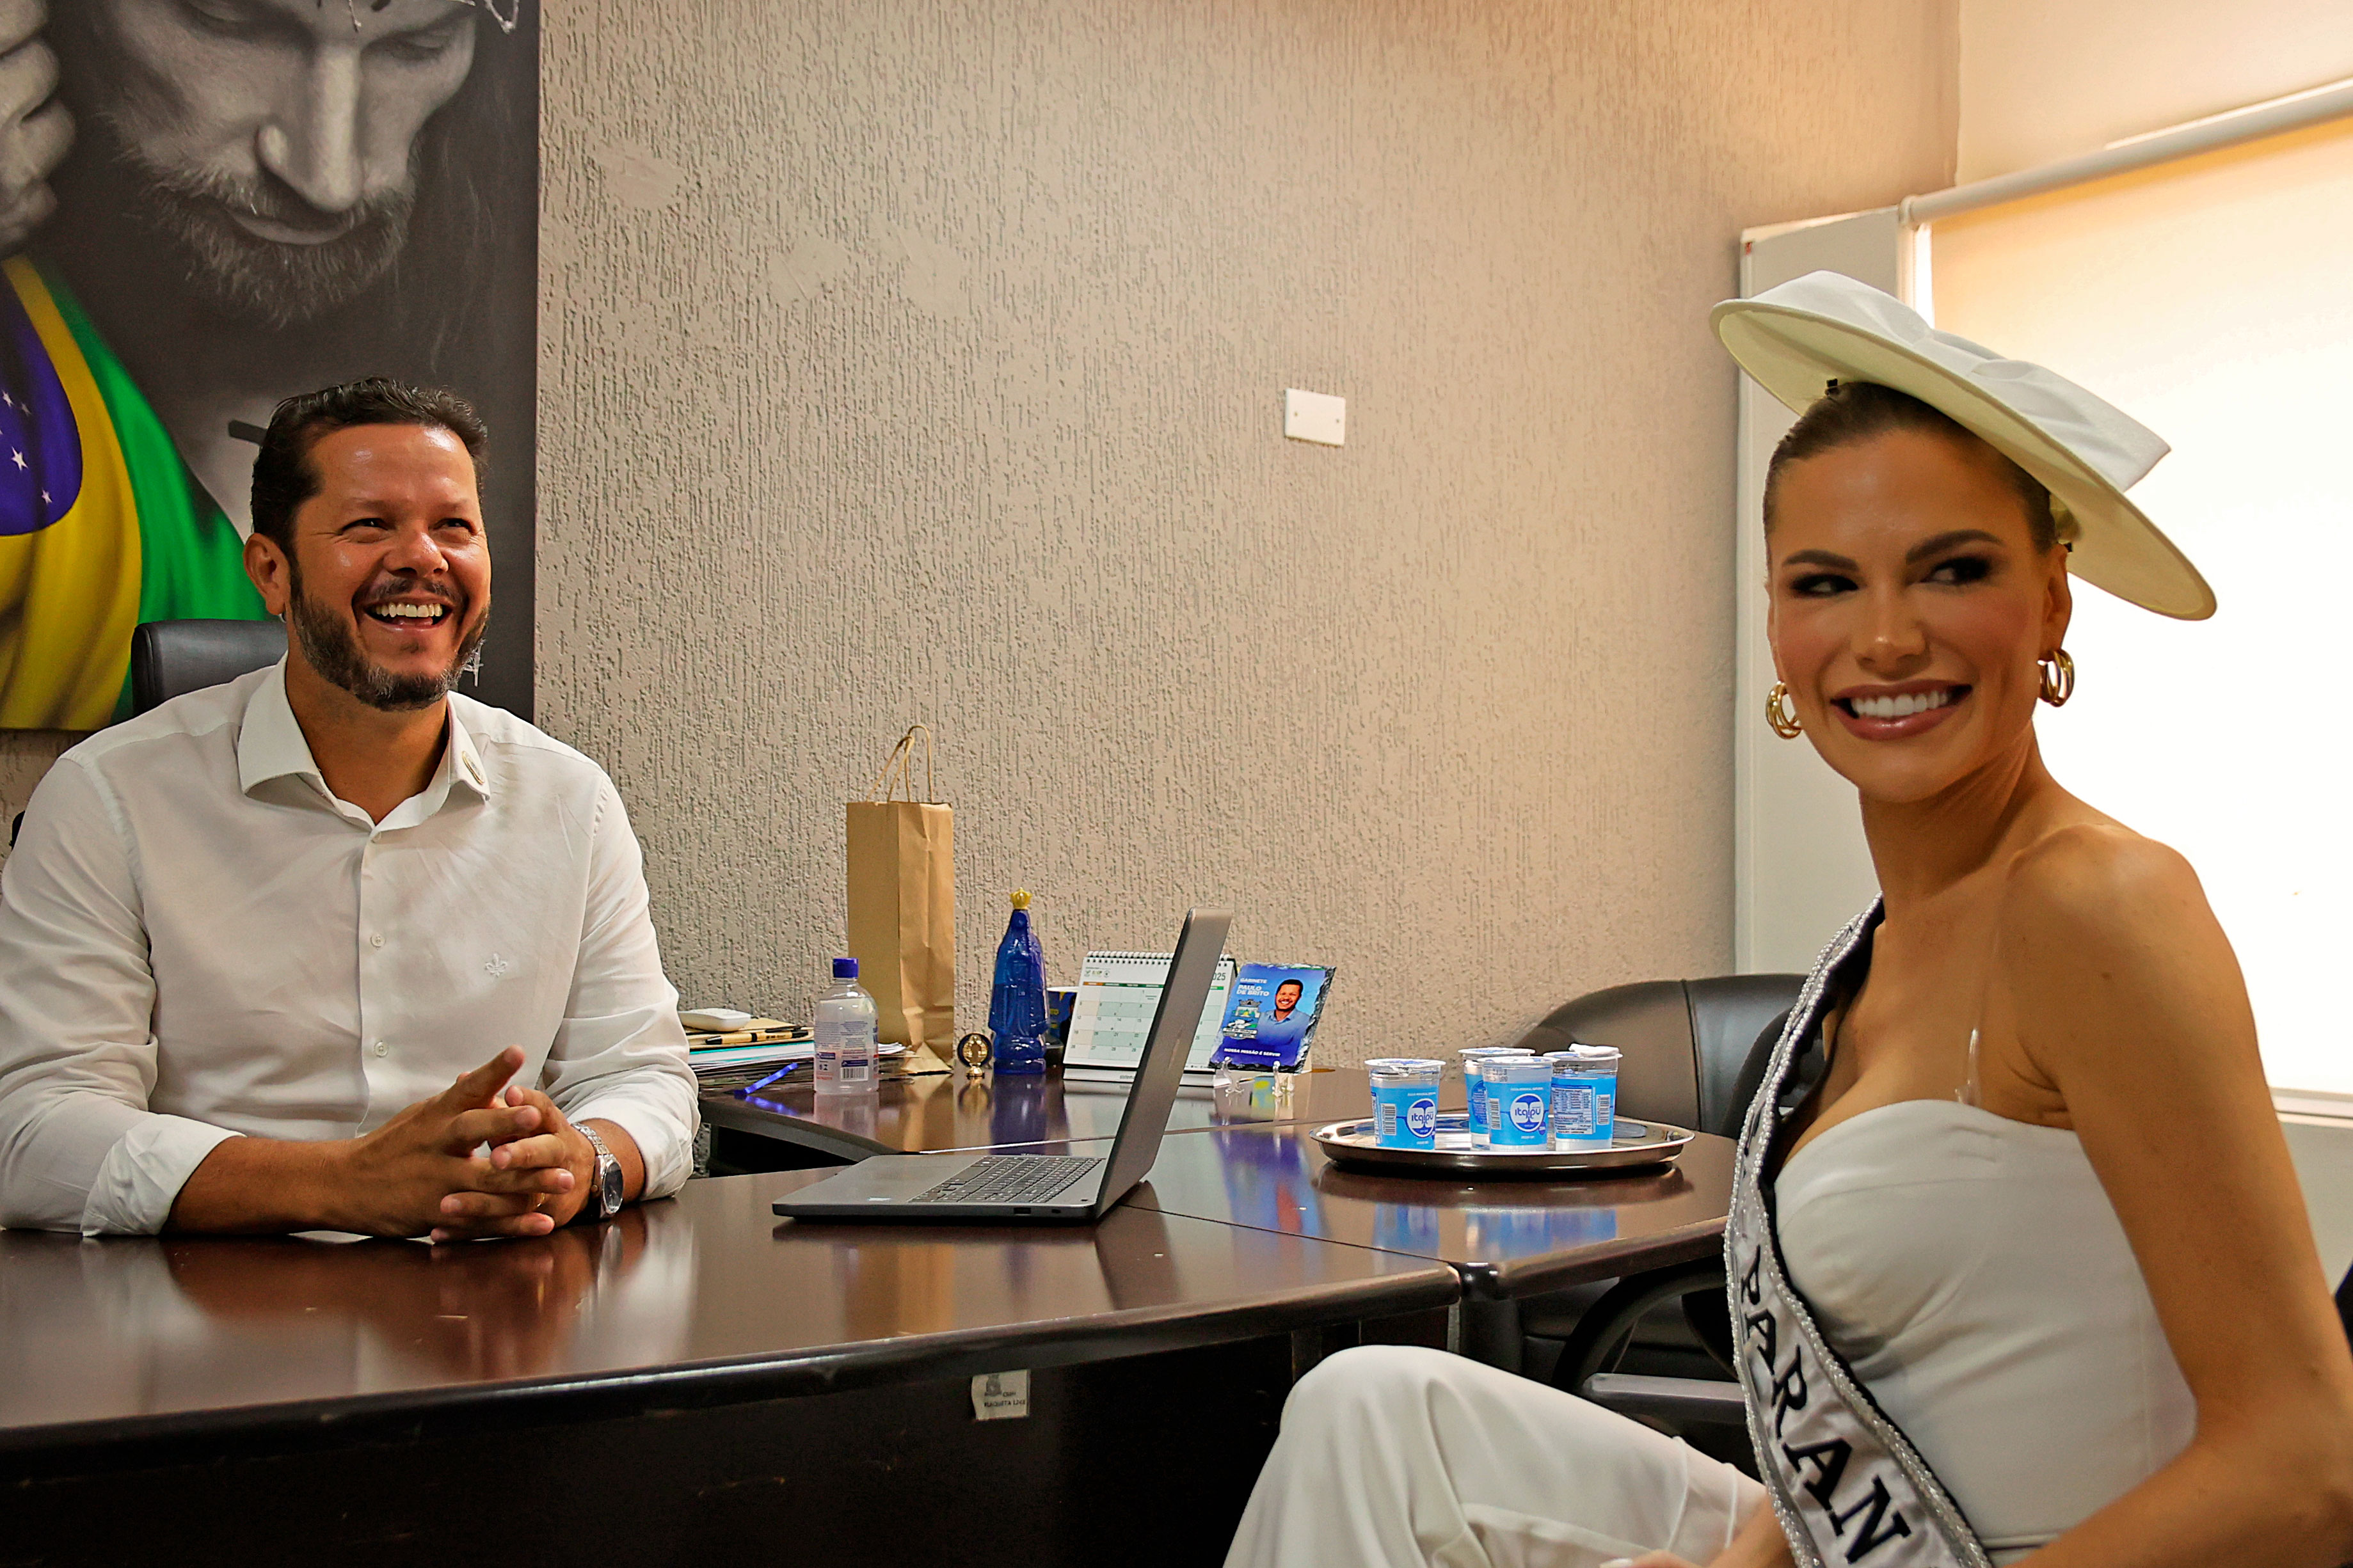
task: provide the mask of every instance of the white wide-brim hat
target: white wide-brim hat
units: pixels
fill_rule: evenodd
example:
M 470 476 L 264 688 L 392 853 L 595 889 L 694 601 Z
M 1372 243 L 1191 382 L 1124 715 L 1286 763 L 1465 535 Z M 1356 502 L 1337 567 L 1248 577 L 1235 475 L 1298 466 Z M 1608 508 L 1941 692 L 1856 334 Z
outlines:
M 2216 596 L 2194 565 L 2124 494 L 2170 450 L 2162 439 L 2108 403 L 2039 365 L 2004 358 L 1970 341 L 1936 329 L 1893 296 L 1837 273 L 1819 270 L 1749 299 L 1725 300 L 1714 308 L 1710 323 L 1737 363 L 1780 402 L 1801 413 L 1820 397 L 1831 379 L 1883 384 L 1936 407 L 2011 458 L 2050 489 L 2060 537 L 2073 545 L 2070 571 L 2112 594 L 2159 614 L 2199 620 L 2215 612 Z

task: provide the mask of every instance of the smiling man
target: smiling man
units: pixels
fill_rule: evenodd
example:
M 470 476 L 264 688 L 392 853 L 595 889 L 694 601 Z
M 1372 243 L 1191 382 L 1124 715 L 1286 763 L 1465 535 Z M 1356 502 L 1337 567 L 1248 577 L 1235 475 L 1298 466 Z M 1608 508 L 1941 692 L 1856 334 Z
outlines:
M 478 485 L 485 432 L 464 401 L 378 379 L 287 400 L 277 408 L 254 468 L 247 572 L 291 635 L 283 664 L 160 706 L 66 752 L 37 790 L 0 889 L 0 1225 L 106 1233 L 331 1229 L 440 1239 L 536 1234 L 676 1188 L 686 1177 L 696 1112 L 684 1038 L 651 926 L 638 847 L 611 782 L 595 763 L 520 720 L 448 689 L 481 639 L 491 606 L 490 558 Z

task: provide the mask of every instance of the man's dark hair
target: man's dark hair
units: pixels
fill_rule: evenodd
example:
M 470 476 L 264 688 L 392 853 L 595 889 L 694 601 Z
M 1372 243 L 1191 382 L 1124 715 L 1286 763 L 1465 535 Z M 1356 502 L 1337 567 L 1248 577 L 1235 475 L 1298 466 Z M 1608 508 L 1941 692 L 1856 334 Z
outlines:
M 277 405 L 255 462 L 251 496 L 252 530 L 293 557 L 293 520 L 301 505 L 321 493 L 322 479 L 310 457 L 318 441 L 337 431 L 364 426 L 411 426 L 446 429 L 464 445 L 476 468 L 478 483 L 486 461 L 487 430 L 470 403 L 448 390 L 418 388 L 385 377 L 372 377 L 284 399 Z
M 1768 535 L 1773 526 L 1778 479 L 1785 466 L 1900 429 L 1941 436 L 1969 450 L 1992 454 L 2020 501 L 2036 550 L 2047 552 L 2059 543 L 2050 490 L 2024 468 L 1946 414 L 1915 396 L 1877 384 L 1837 381 L 1796 420 L 1776 447 L 1768 466 L 1762 509 Z

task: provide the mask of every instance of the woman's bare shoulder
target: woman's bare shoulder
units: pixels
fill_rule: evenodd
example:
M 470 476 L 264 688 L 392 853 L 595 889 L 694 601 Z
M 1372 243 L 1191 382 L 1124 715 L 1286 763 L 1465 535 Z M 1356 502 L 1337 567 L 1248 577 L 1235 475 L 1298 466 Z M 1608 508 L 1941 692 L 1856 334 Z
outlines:
M 2127 934 L 2152 921 L 2172 921 L 2189 909 L 2207 912 L 2202 886 L 2187 858 L 2170 847 L 2107 819 L 2090 819 L 2056 826 L 2017 851 L 2008 863 L 2001 901 L 2003 925 L 2058 923 L 2086 936 Z
M 2052 1002 L 2052 990 L 2063 989 L 2079 1000 L 2115 988 L 2152 998 L 2222 984 L 2239 990 L 2235 963 L 2193 868 L 2178 850 L 2110 821 L 2094 819 L 2058 826 L 2019 850 L 2007 868 L 1999 916 L 2000 962 L 2012 985 Z

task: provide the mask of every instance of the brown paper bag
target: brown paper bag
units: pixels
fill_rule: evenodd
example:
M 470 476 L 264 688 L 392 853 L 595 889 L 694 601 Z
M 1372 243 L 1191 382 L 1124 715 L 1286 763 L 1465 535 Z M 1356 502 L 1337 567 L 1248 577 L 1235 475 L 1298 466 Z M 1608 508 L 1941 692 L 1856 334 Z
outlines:
M 878 1003 L 878 1039 L 949 1054 L 955 1042 L 955 888 L 952 808 L 937 802 L 932 781 L 930 731 L 917 723 L 900 740 L 866 800 L 847 805 L 848 935 L 849 953 L 859 961 L 861 983 Z M 921 733 L 927 775 L 923 801 L 916 800 L 912 778 L 913 745 Z

